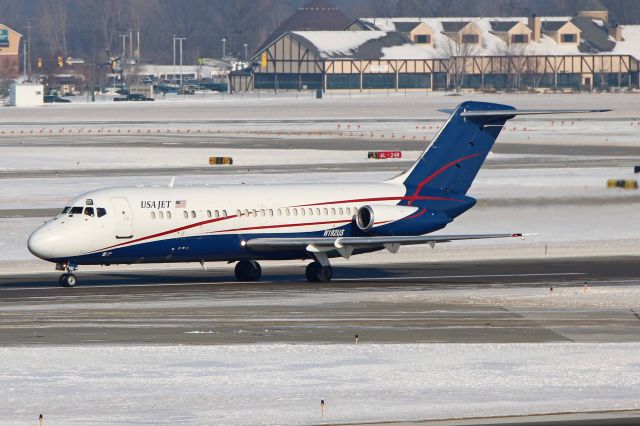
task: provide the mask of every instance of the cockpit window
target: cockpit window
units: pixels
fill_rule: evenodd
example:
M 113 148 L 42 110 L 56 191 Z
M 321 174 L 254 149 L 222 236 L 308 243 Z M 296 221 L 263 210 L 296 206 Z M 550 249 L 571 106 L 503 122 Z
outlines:
M 72 207 L 70 211 L 69 212 L 70 215 L 77 214 L 82 214 L 83 210 L 83 208 L 81 207 Z
M 97 208 L 97 216 L 100 217 L 105 216 L 107 213 L 106 209 L 104 208 Z
M 93 217 L 94 215 L 94 208 L 90 207 L 86 207 L 84 210 L 84 213 L 85 215 Z
M 61 213 L 61 214 L 65 214 L 68 213 L 71 208 L 72 207 L 67 207 L 69 206 L 65 207 L 64 208 Z

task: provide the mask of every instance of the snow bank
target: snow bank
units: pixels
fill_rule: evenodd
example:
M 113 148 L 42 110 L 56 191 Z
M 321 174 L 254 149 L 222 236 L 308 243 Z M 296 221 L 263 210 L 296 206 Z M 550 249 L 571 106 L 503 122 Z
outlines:
M 38 414 L 43 413 L 46 424 L 85 424 L 91 422 L 106 424 L 138 423 L 241 424 L 297 424 L 427 419 L 459 417 L 511 415 L 592 410 L 630 409 L 639 407 L 640 377 L 637 373 L 639 344 L 438 344 L 388 345 L 337 345 L 144 346 L 36 347 L 0 348 L 0 387 L 4 390 L 0 403 L 0 422 L 7 424 L 35 424 Z M 322 398 L 326 404 L 323 416 L 319 405 Z

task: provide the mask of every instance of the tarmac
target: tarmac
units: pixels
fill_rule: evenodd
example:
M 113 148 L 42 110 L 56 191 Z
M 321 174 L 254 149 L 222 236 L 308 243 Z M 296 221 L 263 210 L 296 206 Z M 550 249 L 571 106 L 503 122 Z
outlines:
M 157 344 L 320 343 L 351 343 L 357 333 L 361 343 L 427 343 L 602 342 L 639 342 L 640 310 L 613 307 L 585 306 L 574 308 L 554 304 L 554 295 L 565 289 L 581 289 L 584 285 L 613 288 L 621 288 L 639 285 L 640 258 L 616 258 L 530 260 L 338 266 L 334 268 L 334 280 L 326 284 L 307 283 L 304 279 L 304 266 L 269 266 L 268 262 L 263 263 L 263 281 L 256 283 L 235 282 L 231 265 L 207 271 L 193 269 L 118 272 L 115 267 L 96 273 L 78 273 L 79 284 L 72 289 L 58 287 L 57 274 L 42 274 L 0 278 L 0 345 Z M 550 301 L 540 306 L 514 305 L 501 301 L 500 293 L 515 289 L 525 289 Z M 495 297 L 495 303 L 478 303 L 472 298 L 465 300 L 465 293 L 478 290 Z M 432 297 L 434 292 L 451 292 L 451 297 Z

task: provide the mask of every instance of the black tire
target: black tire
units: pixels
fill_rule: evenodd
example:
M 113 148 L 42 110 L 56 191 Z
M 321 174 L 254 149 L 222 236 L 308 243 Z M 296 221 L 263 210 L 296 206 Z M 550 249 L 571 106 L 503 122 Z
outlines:
M 74 287 L 77 283 L 77 279 L 75 275 L 73 274 L 68 274 L 65 281 L 66 281 L 66 287 Z
M 251 260 L 251 261 L 244 260 L 238 262 L 235 267 L 235 275 L 238 281 L 259 281 L 261 277 L 261 267 L 259 263 L 255 261 Z
M 315 262 L 311 262 L 311 263 L 307 265 L 305 272 L 306 279 L 310 282 L 317 282 L 317 279 L 318 271 L 320 267 L 319 263 Z
M 326 283 L 331 281 L 332 275 L 332 270 L 331 266 L 326 266 L 319 268 L 317 275 L 317 282 L 319 282 Z
M 69 275 L 65 273 L 65 274 L 60 275 L 59 280 L 59 285 L 63 287 L 68 287 L 67 280 L 67 276 Z
M 332 275 L 332 270 L 331 266 L 322 266 L 317 262 L 314 261 L 307 266 L 305 273 L 306 278 L 310 282 L 327 282 L 331 281 Z

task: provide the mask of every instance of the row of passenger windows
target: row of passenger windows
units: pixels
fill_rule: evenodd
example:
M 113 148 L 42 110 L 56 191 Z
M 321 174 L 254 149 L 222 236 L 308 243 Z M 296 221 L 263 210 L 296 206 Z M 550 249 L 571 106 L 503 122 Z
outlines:
M 101 217 L 105 216 L 107 213 L 106 209 L 104 208 L 82 207 L 65 207 L 61 213 L 62 214 L 67 214 L 71 215 L 82 214 L 92 217 L 96 216 Z
M 288 208 L 251 210 L 247 209 L 236 211 L 236 217 L 255 217 L 310 216 L 350 216 L 356 214 L 358 208 L 354 207 L 341 207 L 337 208 Z M 226 210 L 208 210 L 199 214 L 193 210 L 189 211 L 183 210 L 183 218 L 187 219 L 190 218 L 195 219 L 199 217 L 203 219 L 205 214 L 207 219 L 217 218 L 225 218 L 229 216 Z M 170 211 L 150 211 L 151 219 L 171 219 L 172 215 Z

